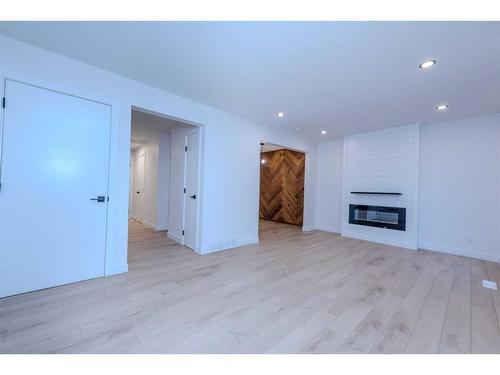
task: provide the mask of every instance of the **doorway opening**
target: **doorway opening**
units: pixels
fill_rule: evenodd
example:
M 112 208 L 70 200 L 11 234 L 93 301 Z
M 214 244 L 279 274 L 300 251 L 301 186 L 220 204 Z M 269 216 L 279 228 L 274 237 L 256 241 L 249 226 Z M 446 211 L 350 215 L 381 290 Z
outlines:
M 260 164 L 260 187 L 259 210 L 259 237 L 269 231 L 292 226 L 299 230 L 303 227 L 304 205 L 305 153 L 279 145 L 270 143 L 261 143 Z
M 129 207 L 129 245 L 128 249 L 129 263 L 137 255 L 152 248 L 168 250 L 169 246 L 180 245 L 194 251 L 199 251 L 200 169 L 201 127 L 157 113 L 134 107 L 131 114 L 130 182 Z

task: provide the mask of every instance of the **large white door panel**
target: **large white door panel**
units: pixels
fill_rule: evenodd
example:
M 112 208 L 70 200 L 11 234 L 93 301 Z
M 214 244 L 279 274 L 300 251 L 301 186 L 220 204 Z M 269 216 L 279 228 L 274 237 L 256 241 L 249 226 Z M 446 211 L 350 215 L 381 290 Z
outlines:
M 104 275 L 106 231 L 107 201 L 99 202 L 91 199 L 100 196 L 107 197 L 111 108 L 106 105 L 13 81 L 7 80 L 5 88 L 6 106 L 4 113 L 1 170 L 0 211 L 0 297 L 49 287 Z
M 186 137 L 186 144 L 187 148 L 186 157 L 185 177 L 186 181 L 185 207 L 184 224 L 184 245 L 194 250 L 197 250 L 198 244 L 198 223 L 199 201 L 199 170 L 200 148 L 200 134 L 198 130 Z

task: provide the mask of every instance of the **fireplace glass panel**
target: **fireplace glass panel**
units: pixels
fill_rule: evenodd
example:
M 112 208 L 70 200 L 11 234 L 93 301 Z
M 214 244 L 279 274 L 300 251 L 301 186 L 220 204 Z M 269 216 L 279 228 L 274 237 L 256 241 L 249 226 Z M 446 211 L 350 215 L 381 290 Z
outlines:
M 370 206 L 368 205 L 349 205 L 349 223 L 354 224 L 397 230 L 405 231 L 406 213 L 406 209 L 398 207 Z

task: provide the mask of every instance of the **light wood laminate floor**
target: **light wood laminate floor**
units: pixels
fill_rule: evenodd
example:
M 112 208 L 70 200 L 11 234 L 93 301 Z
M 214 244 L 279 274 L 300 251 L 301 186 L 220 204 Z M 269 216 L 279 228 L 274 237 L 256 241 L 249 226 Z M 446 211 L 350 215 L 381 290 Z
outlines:
M 297 227 L 269 222 L 261 222 L 260 244 L 203 256 L 198 255 L 168 239 L 164 232 L 156 232 L 132 221 L 130 225 L 129 273 L 82 282 L 7 298 L 0 299 L 0 352 L 7 353 L 479 353 L 500 353 L 500 293 L 481 287 L 482 279 L 491 279 L 500 284 L 500 268 L 498 264 L 468 258 L 425 251 L 412 251 L 339 236 L 319 231 L 301 232 Z

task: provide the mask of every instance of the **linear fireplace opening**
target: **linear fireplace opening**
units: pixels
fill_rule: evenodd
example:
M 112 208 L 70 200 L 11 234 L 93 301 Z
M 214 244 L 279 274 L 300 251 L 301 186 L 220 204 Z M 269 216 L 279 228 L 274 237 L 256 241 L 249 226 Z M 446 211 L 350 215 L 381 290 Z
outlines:
M 349 204 L 349 223 L 353 224 L 376 227 L 396 230 L 405 231 L 406 229 L 406 208 L 396 207 L 375 206 L 365 205 L 357 205 Z

